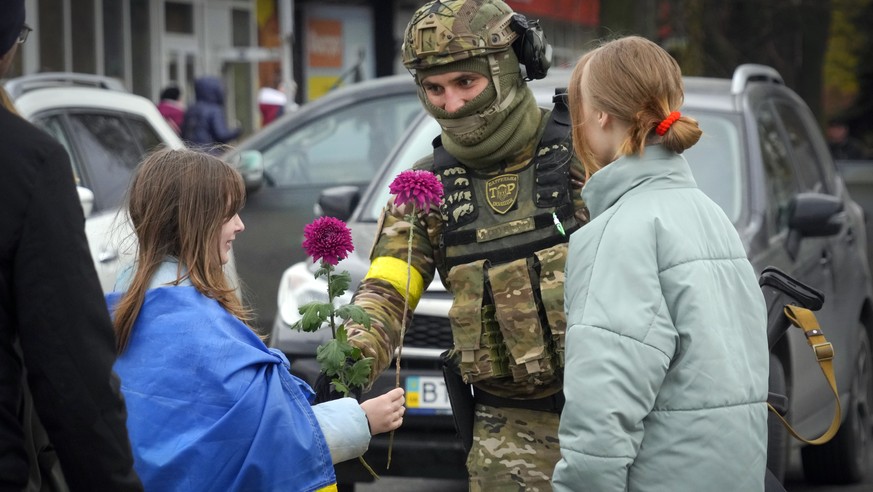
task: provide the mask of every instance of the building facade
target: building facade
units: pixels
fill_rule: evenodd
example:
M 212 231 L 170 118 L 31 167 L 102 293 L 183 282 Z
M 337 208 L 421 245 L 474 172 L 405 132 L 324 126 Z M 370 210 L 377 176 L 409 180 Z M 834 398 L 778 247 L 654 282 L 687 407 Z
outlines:
M 339 86 L 361 80 L 404 72 L 399 56 L 404 28 L 422 0 L 26 0 L 27 22 L 35 31 L 23 47 L 9 76 L 42 72 L 81 72 L 117 77 L 132 92 L 156 101 L 162 88 L 171 83 L 180 86 L 185 101 L 193 101 L 193 79 L 203 75 L 218 75 L 225 81 L 229 121 L 237 120 L 250 134 L 261 126 L 256 97 L 259 88 L 279 79 L 299 104 L 312 100 Z M 514 10 L 539 20 L 554 49 L 555 65 L 571 65 L 596 33 L 600 0 L 506 0 Z

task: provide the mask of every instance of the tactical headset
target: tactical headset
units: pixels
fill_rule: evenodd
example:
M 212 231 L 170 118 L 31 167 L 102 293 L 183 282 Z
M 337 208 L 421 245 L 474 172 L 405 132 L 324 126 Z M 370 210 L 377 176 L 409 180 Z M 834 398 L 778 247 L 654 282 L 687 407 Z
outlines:
M 552 61 L 552 48 L 546 39 L 538 20 L 530 20 L 518 13 L 513 13 L 510 23 L 512 30 L 518 34 L 518 38 L 513 41 L 512 47 L 519 61 L 525 68 L 525 80 L 541 79 L 546 76 Z

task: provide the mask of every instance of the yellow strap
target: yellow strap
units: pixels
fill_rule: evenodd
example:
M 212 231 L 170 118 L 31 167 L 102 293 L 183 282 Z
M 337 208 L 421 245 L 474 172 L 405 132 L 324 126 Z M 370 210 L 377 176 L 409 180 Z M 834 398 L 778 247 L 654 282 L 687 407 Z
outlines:
M 401 295 L 406 297 L 411 309 L 414 309 L 420 299 L 424 289 L 424 282 L 422 276 L 414 267 L 410 267 L 406 261 L 388 256 L 382 256 L 374 259 L 365 278 L 376 278 L 390 283 Z M 409 286 L 409 290 L 407 294 L 407 277 L 410 277 Z
M 778 411 L 768 403 L 769 410 L 777 416 L 792 436 L 801 441 L 808 444 L 818 445 L 826 443 L 834 437 L 839 429 L 841 421 L 841 406 L 833 370 L 833 363 L 834 351 L 831 343 L 827 341 L 813 312 L 805 308 L 787 304 L 784 308 L 785 314 L 794 326 L 803 330 L 809 344 L 813 350 L 819 365 L 834 395 L 836 402 L 834 417 L 829 428 L 820 437 L 810 440 L 801 437 Z
M 317 489 L 316 492 L 337 492 L 337 487 L 336 483 L 331 485 Z

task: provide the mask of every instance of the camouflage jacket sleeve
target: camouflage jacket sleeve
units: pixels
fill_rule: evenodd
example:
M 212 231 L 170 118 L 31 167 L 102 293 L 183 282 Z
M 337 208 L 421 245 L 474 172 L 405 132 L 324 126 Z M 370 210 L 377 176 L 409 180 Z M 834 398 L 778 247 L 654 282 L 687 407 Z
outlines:
M 366 356 L 375 358 L 369 384 L 390 364 L 401 338 L 402 320 L 406 309 L 406 327 L 412 319 L 412 313 L 423 292 L 433 279 L 438 248 L 438 238 L 442 225 L 439 210 L 435 208 L 425 213 L 418 213 L 411 223 L 406 215 L 409 211 L 394 205 L 392 196 L 382 212 L 374 245 L 370 254 L 371 267 L 354 294 L 352 302 L 365 310 L 372 320 L 370 330 L 352 323 L 347 324 L 350 342 L 361 349 Z M 410 226 L 412 228 L 411 275 L 407 275 L 407 266 Z M 419 169 L 426 164 L 427 158 L 414 166 Z M 409 294 L 407 298 L 407 276 L 409 277 Z

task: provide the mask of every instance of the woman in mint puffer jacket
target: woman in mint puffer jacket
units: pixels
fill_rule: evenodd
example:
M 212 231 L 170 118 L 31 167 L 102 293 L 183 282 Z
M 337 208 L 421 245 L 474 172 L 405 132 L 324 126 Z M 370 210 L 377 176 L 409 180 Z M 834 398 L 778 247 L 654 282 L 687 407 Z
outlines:
M 613 40 L 586 54 L 575 67 L 570 84 L 573 141 L 589 175 L 581 194 L 590 211 L 591 222 L 572 235 L 566 268 L 565 308 L 568 322 L 564 392 L 566 397 L 559 433 L 562 458 L 553 475 L 554 490 L 633 491 L 760 491 L 764 489 L 767 437 L 768 357 L 765 304 L 753 270 L 736 231 L 721 209 L 698 189 L 682 152 L 697 142 L 702 133 L 695 120 L 678 112 L 684 98 L 681 72 L 676 62 L 658 45 L 637 36 Z

